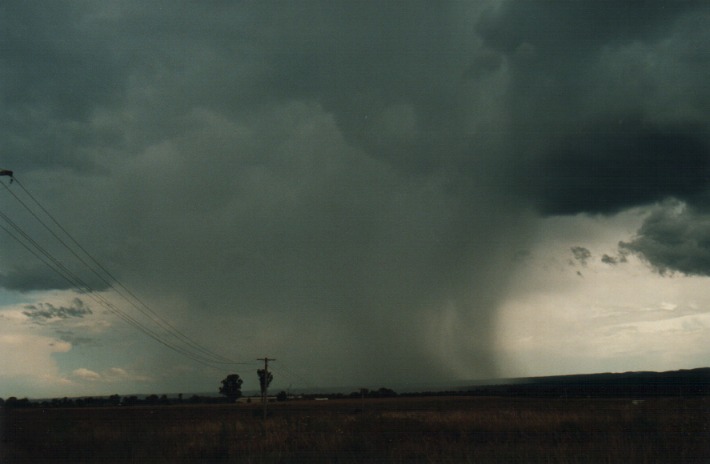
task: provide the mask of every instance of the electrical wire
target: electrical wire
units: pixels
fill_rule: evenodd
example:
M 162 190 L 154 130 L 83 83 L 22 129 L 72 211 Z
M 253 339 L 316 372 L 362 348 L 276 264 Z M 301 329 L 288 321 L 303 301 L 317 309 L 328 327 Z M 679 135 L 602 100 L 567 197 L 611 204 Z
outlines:
M 65 280 L 77 291 L 86 295 L 128 324 L 142 332 L 159 343 L 197 362 L 210 367 L 217 368 L 217 362 L 199 355 L 166 339 L 157 332 L 123 311 L 71 271 L 50 253 L 36 242 L 5 214 L 0 211 L 0 217 L 9 224 L 12 230 L 0 224 L 1 228 L 27 250 Z
M 136 309 L 162 328 L 194 349 L 218 362 L 225 363 L 233 363 L 233 361 L 208 349 L 192 339 L 164 319 L 146 303 L 131 291 L 117 278 L 95 259 L 93 255 L 87 251 L 47 209 L 28 191 L 20 180 L 15 177 L 15 181 L 26 194 L 40 209 L 88 259 L 92 264 L 88 263 L 62 239 L 23 202 L 14 192 L 10 192 L 54 237 L 109 288 L 115 291 Z
M 14 180 L 33 202 L 71 242 L 85 256 L 83 257 L 54 230 L 25 202 L 2 181 L 3 187 L 66 249 L 82 264 L 94 274 L 106 287 L 111 289 L 159 328 L 161 332 L 149 327 L 127 313 L 105 298 L 90 285 L 70 270 L 58 259 L 36 241 L 8 216 L 0 210 L 0 217 L 11 227 L 0 226 L 8 234 L 53 271 L 58 274 L 79 292 L 87 294 L 93 299 L 130 325 L 164 346 L 208 367 L 243 364 L 253 364 L 253 362 L 238 362 L 211 351 L 176 328 L 130 290 L 94 258 L 24 186 L 15 176 Z
M 309 388 L 313 388 L 313 385 L 303 376 L 295 372 L 287 367 L 284 361 L 282 355 L 278 359 L 278 363 L 274 363 L 274 365 L 270 365 L 270 370 L 279 373 L 285 373 L 287 377 L 295 378 L 305 387 Z

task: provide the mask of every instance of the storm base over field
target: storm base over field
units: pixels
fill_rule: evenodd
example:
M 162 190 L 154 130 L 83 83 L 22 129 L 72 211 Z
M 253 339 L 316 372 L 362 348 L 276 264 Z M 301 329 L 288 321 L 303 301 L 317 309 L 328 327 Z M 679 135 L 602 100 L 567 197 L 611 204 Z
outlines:
M 4 235 L 0 247 L 1 395 L 52 395 L 149 391 L 216 391 L 220 379 L 234 370 L 256 387 L 257 358 L 274 357 L 275 386 L 408 385 L 519 375 L 692 367 L 709 362 L 709 343 L 679 345 L 668 324 L 683 328 L 684 340 L 703 340 L 710 330 L 710 294 L 702 289 L 710 272 L 707 244 L 710 166 L 708 56 L 710 9 L 705 2 L 617 1 L 490 1 L 484 2 L 307 1 L 303 2 L 5 2 L 0 8 L 1 62 L 0 167 L 13 170 L 16 183 L 4 176 L 0 198 Z M 32 253 L 28 235 L 49 254 Z M 221 357 L 248 364 L 221 365 Z

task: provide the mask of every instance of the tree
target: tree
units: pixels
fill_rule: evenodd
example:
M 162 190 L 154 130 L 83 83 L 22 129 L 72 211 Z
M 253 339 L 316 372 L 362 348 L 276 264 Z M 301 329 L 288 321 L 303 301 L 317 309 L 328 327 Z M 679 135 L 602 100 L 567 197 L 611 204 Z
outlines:
M 266 369 L 258 369 L 257 373 L 259 378 L 260 387 L 262 395 L 264 395 L 273 379 L 273 374 L 270 372 L 264 370 Z
M 390 397 L 397 396 L 397 393 L 393 390 L 388 388 L 382 387 L 375 392 L 377 397 Z
M 222 386 L 219 389 L 219 393 L 227 397 L 231 402 L 235 401 L 242 396 L 241 387 L 243 382 L 238 374 L 231 374 L 221 381 Z

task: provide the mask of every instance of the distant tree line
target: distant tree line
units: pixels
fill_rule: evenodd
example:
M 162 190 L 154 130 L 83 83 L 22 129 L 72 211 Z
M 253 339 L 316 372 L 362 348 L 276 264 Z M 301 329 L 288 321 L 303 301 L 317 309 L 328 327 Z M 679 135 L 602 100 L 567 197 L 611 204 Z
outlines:
M 391 389 L 383 387 L 373 390 L 363 388 L 349 394 L 303 394 L 298 397 L 305 399 L 324 398 L 382 398 L 398 396 L 490 396 L 571 397 L 613 397 L 694 396 L 710 396 L 710 367 L 697 369 L 663 372 L 632 372 L 617 374 L 597 374 L 542 377 L 529 379 L 523 382 L 467 387 L 455 390 L 441 391 L 430 391 L 398 394 Z M 146 406 L 168 405 L 186 403 L 217 403 L 232 402 L 242 396 L 241 387 L 242 381 L 238 374 L 231 374 L 221 381 L 219 393 L 226 398 L 193 395 L 185 399 L 182 394 L 171 398 L 164 394 L 141 397 L 134 395 L 122 397 L 116 394 L 107 397 L 59 398 L 37 401 L 12 396 L 4 400 L 0 397 L 0 408 L 53 407 Z M 273 378 L 270 372 L 265 377 L 262 369 L 257 371 L 261 387 L 267 386 Z M 284 390 L 275 395 L 278 401 L 285 401 L 291 398 Z
M 225 403 L 225 399 L 217 397 L 193 395 L 185 398 L 180 394 L 176 397 L 168 397 L 166 394 L 160 395 L 153 394 L 145 396 L 130 395 L 122 396 L 116 394 L 106 397 L 83 397 L 71 398 L 65 397 L 46 400 L 31 400 L 27 398 L 22 398 L 10 397 L 4 400 L 0 398 L 0 407 L 9 408 L 28 408 L 32 407 L 51 408 L 99 407 L 132 406 L 156 406 L 182 404 L 192 404 Z
M 113 407 L 124 406 L 128 407 L 139 406 L 163 406 L 183 404 L 208 404 L 231 403 L 241 397 L 241 378 L 237 382 L 233 377 L 228 383 L 223 383 L 220 392 L 225 398 L 218 397 L 193 395 L 184 398 L 182 394 L 170 397 L 165 394 L 160 395 L 154 394 L 144 396 L 130 395 L 122 396 L 117 394 L 98 397 L 57 398 L 46 400 L 32 400 L 25 398 L 10 397 L 4 400 L 0 397 L 0 407 L 9 408 L 32 408 L 36 407 L 47 408 Z M 337 393 L 316 393 L 299 395 L 300 399 L 327 398 L 332 399 L 359 398 L 382 398 L 398 396 L 396 392 L 391 389 L 382 387 L 376 390 L 362 389 L 349 394 Z M 294 398 L 282 390 L 275 396 L 277 401 L 282 402 Z
M 397 396 L 396 392 L 389 388 L 382 387 L 376 390 L 372 390 L 365 388 L 359 390 L 348 395 L 338 393 L 334 394 L 314 394 L 300 395 L 303 399 L 322 398 L 328 398 L 332 399 L 345 398 L 384 398 Z M 231 374 L 221 381 L 221 385 L 219 389 L 219 393 L 227 398 L 229 402 L 234 402 L 242 396 L 241 387 L 243 382 L 238 374 Z M 257 373 L 259 380 L 260 390 L 263 396 L 273 379 L 273 374 L 262 369 L 258 369 Z M 276 396 L 277 401 L 286 401 L 289 397 L 285 391 L 281 391 Z

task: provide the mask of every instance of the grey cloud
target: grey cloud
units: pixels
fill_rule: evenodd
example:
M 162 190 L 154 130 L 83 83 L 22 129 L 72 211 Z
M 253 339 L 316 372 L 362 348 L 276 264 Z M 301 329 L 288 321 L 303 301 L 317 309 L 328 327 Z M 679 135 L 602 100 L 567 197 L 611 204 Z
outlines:
M 710 147 L 707 143 L 707 130 L 700 127 L 688 127 L 676 130 L 668 128 L 649 127 L 636 121 L 625 120 L 610 126 L 591 129 L 564 142 L 564 146 L 550 153 L 541 164 L 536 181 L 540 183 L 540 209 L 547 214 L 572 214 L 582 211 L 592 213 L 614 213 L 630 207 L 656 202 L 672 196 L 692 201 L 707 190 L 710 177 Z
M 511 71 L 510 91 L 506 103 L 513 118 L 514 146 L 521 154 L 520 163 L 530 172 L 524 185 L 526 194 L 533 196 L 542 214 L 613 213 L 629 207 L 648 204 L 673 196 L 692 201 L 705 191 L 710 161 L 707 106 L 710 102 L 710 91 L 700 82 L 710 71 L 710 60 L 697 53 L 707 39 L 709 5 L 703 2 L 622 1 L 618 2 L 554 1 L 530 1 L 523 4 L 508 2 L 481 22 L 481 29 L 486 45 L 504 55 Z
M 8 289 L 23 291 L 27 291 L 47 289 L 66 289 L 71 288 L 70 284 L 60 276 L 49 269 L 39 265 L 12 269 L 0 272 L 0 287 Z
M 629 253 L 627 250 L 621 249 L 617 252 L 617 256 L 613 256 L 606 254 L 602 255 L 601 262 L 609 265 L 613 265 L 622 264 L 627 262 L 627 257 Z
M 4 248 L 0 253 L 4 257 L 6 262 L 13 264 L 5 269 L 0 270 L 0 288 L 25 292 L 48 289 L 71 290 L 81 293 L 106 290 L 109 286 L 106 280 L 98 277 L 95 273 L 84 273 L 80 271 L 86 267 L 79 263 L 75 263 L 71 254 L 66 251 L 54 237 L 44 233 L 43 226 L 32 218 L 21 224 L 15 223 L 22 229 L 22 233 L 13 230 L 12 236 L 5 236 Z M 9 217 L 18 216 L 26 212 L 8 207 Z M 43 248 L 39 250 L 23 237 L 24 232 Z M 52 219 L 44 218 L 45 223 L 50 224 Z M 30 248 L 33 252 L 29 253 L 25 246 Z M 63 237 L 64 242 L 68 242 L 69 238 Z
M 25 306 L 25 310 L 23 314 L 32 320 L 39 323 L 56 319 L 82 318 L 87 315 L 91 315 L 92 311 L 81 299 L 75 298 L 72 305 L 68 307 L 63 306 L 57 307 L 49 303 L 39 303 Z
M 82 171 L 97 169 L 96 161 L 86 150 L 112 134 L 90 127 L 91 117 L 97 108 L 113 105 L 120 101 L 126 77 L 124 63 L 112 53 L 118 44 L 111 44 L 106 31 L 87 20 L 87 14 L 79 6 L 67 2 L 33 3 L 10 1 L 0 7 L 0 38 L 4 45 L 0 60 L 0 64 L 4 70 L 0 90 L 4 104 L 0 114 L 0 147 L 4 154 L 4 162 L 13 166 L 19 173 L 31 170 L 66 168 Z
M 168 9 L 153 2 L 56 2 L 41 15 L 27 1 L 6 4 L 14 19 L 3 32 L 17 48 L 2 48 L 0 60 L 24 81 L 3 82 L 2 149 L 18 176 L 116 276 L 200 340 L 209 340 L 233 356 L 290 354 L 294 363 L 320 372 L 318 382 L 392 381 L 392 376 L 413 381 L 442 376 L 495 376 L 495 308 L 506 291 L 510 262 L 530 237 L 526 214 L 533 206 L 547 214 L 613 211 L 673 194 L 700 204 L 707 153 L 706 116 L 706 57 L 693 46 L 704 33 L 704 20 L 689 20 L 705 4 L 687 1 L 660 11 L 657 3 L 609 3 L 597 8 L 585 2 L 510 2 L 478 21 L 484 8 L 500 2 L 267 2 L 175 2 Z M 59 288 L 45 277 L 17 271 L 28 257 L 9 247 L 1 249 L 3 285 L 12 288 Z M 661 170 L 685 177 L 685 183 L 660 176 Z M 646 55 L 665 66 L 645 69 Z M 187 309 L 175 310 L 165 301 L 180 301 Z
M 660 0 L 603 0 L 599 1 L 577 0 L 531 0 L 523 3 L 504 2 L 499 9 L 493 9 L 479 20 L 479 30 L 491 45 L 509 52 L 516 51 L 524 42 L 549 51 L 553 49 L 565 54 L 583 54 L 596 51 L 599 43 L 613 43 L 634 40 L 653 40 L 660 34 L 668 34 L 668 29 L 678 17 L 706 6 L 702 0 L 671 2 Z M 556 61 L 559 55 L 553 53 L 545 55 L 552 61 Z M 579 48 L 580 42 L 587 47 Z
M 78 334 L 73 331 L 67 330 L 57 330 L 56 332 L 60 340 L 70 343 L 72 346 L 76 346 L 91 345 L 95 343 L 95 340 L 89 337 L 83 336 Z
M 710 60 L 702 52 L 708 39 L 710 5 L 704 2 L 670 2 L 650 1 L 625 2 L 558 2 L 534 1 L 521 4 L 510 2 L 482 20 L 481 29 L 486 45 L 504 55 L 511 70 L 511 84 L 507 105 L 513 117 L 513 133 L 524 134 L 512 143 L 522 154 L 521 163 L 531 174 L 521 184 L 524 192 L 532 198 L 538 210 L 545 215 L 588 213 L 612 214 L 631 207 L 652 204 L 676 197 L 690 206 L 678 217 L 663 208 L 652 215 L 637 233 L 637 238 L 619 247 L 623 253 L 635 252 L 661 272 L 705 273 L 703 246 L 699 231 L 704 229 L 704 212 L 710 206 L 707 181 L 710 177 L 710 146 L 708 109 L 710 92 L 703 81 L 710 71 Z
M 587 261 L 591 258 L 592 254 L 587 248 L 579 246 L 570 247 L 575 261 L 577 261 L 583 266 L 587 266 Z
M 710 276 L 710 215 L 694 208 L 678 202 L 667 202 L 658 208 L 646 219 L 634 238 L 628 242 L 621 242 L 619 246 L 621 250 L 636 254 L 645 260 L 661 274 L 669 274 L 675 272 L 692 275 Z
M 555 1 L 507 2 L 482 17 L 478 26 L 486 47 L 502 55 L 511 77 L 506 100 L 513 135 L 510 148 L 520 153 L 520 166 L 529 173 L 519 180 L 519 188 L 542 215 L 613 214 L 631 207 L 651 205 L 677 198 L 689 206 L 687 210 L 676 217 L 664 208 L 654 213 L 637 233 L 637 238 L 621 246 L 622 253 L 634 252 L 662 272 L 705 273 L 702 232 L 710 200 L 710 120 L 707 110 L 710 104 L 710 90 L 703 82 L 710 71 L 710 61 L 704 52 L 709 36 L 710 5 L 705 2 L 622 1 L 618 2 Z M 622 255 L 604 262 L 621 262 Z
M 79 69 L 57 74 L 53 88 L 47 87 L 28 54 L 17 54 L 12 64 L 29 70 L 27 89 L 4 88 L 17 104 L 41 109 L 38 121 L 24 116 L 12 131 L 17 174 L 76 234 L 126 284 L 171 315 L 163 300 L 183 300 L 190 310 L 174 316 L 196 339 L 210 340 L 236 357 L 289 352 L 297 364 L 327 373 L 319 381 L 347 383 L 370 379 L 413 381 L 445 375 L 495 376 L 493 314 L 509 275 L 489 262 L 510 262 L 506 255 L 524 240 L 525 221 L 516 212 L 522 207 L 493 185 L 509 168 L 495 159 L 502 151 L 476 148 L 481 142 L 469 133 L 473 121 L 485 121 L 496 104 L 476 105 L 486 92 L 472 90 L 472 82 L 502 69 L 499 56 L 479 50 L 476 37 L 456 10 L 475 16 L 457 1 L 445 4 L 372 2 L 240 3 L 205 5 L 182 3 L 168 11 L 143 2 L 101 5 L 89 2 L 86 11 L 72 10 L 81 27 L 68 20 L 57 33 L 80 59 Z M 75 112 L 54 111 L 66 91 L 61 82 L 85 66 L 96 68 L 98 83 L 87 82 L 87 98 L 75 102 Z M 40 130 L 47 124 L 58 129 L 44 138 L 43 146 L 66 148 L 48 163 L 31 129 Z M 40 46 L 54 62 L 67 63 L 63 50 Z M 41 30 L 47 18 L 25 15 L 30 30 Z M 33 318 L 59 317 L 58 307 L 32 311 Z M 83 48 L 72 41 L 81 32 L 92 45 Z M 24 255 L 3 251 L 15 263 Z M 31 88 L 43 89 L 38 98 L 30 98 Z M 90 104 L 94 89 L 103 93 Z M 35 278 L 34 285 L 53 285 Z

